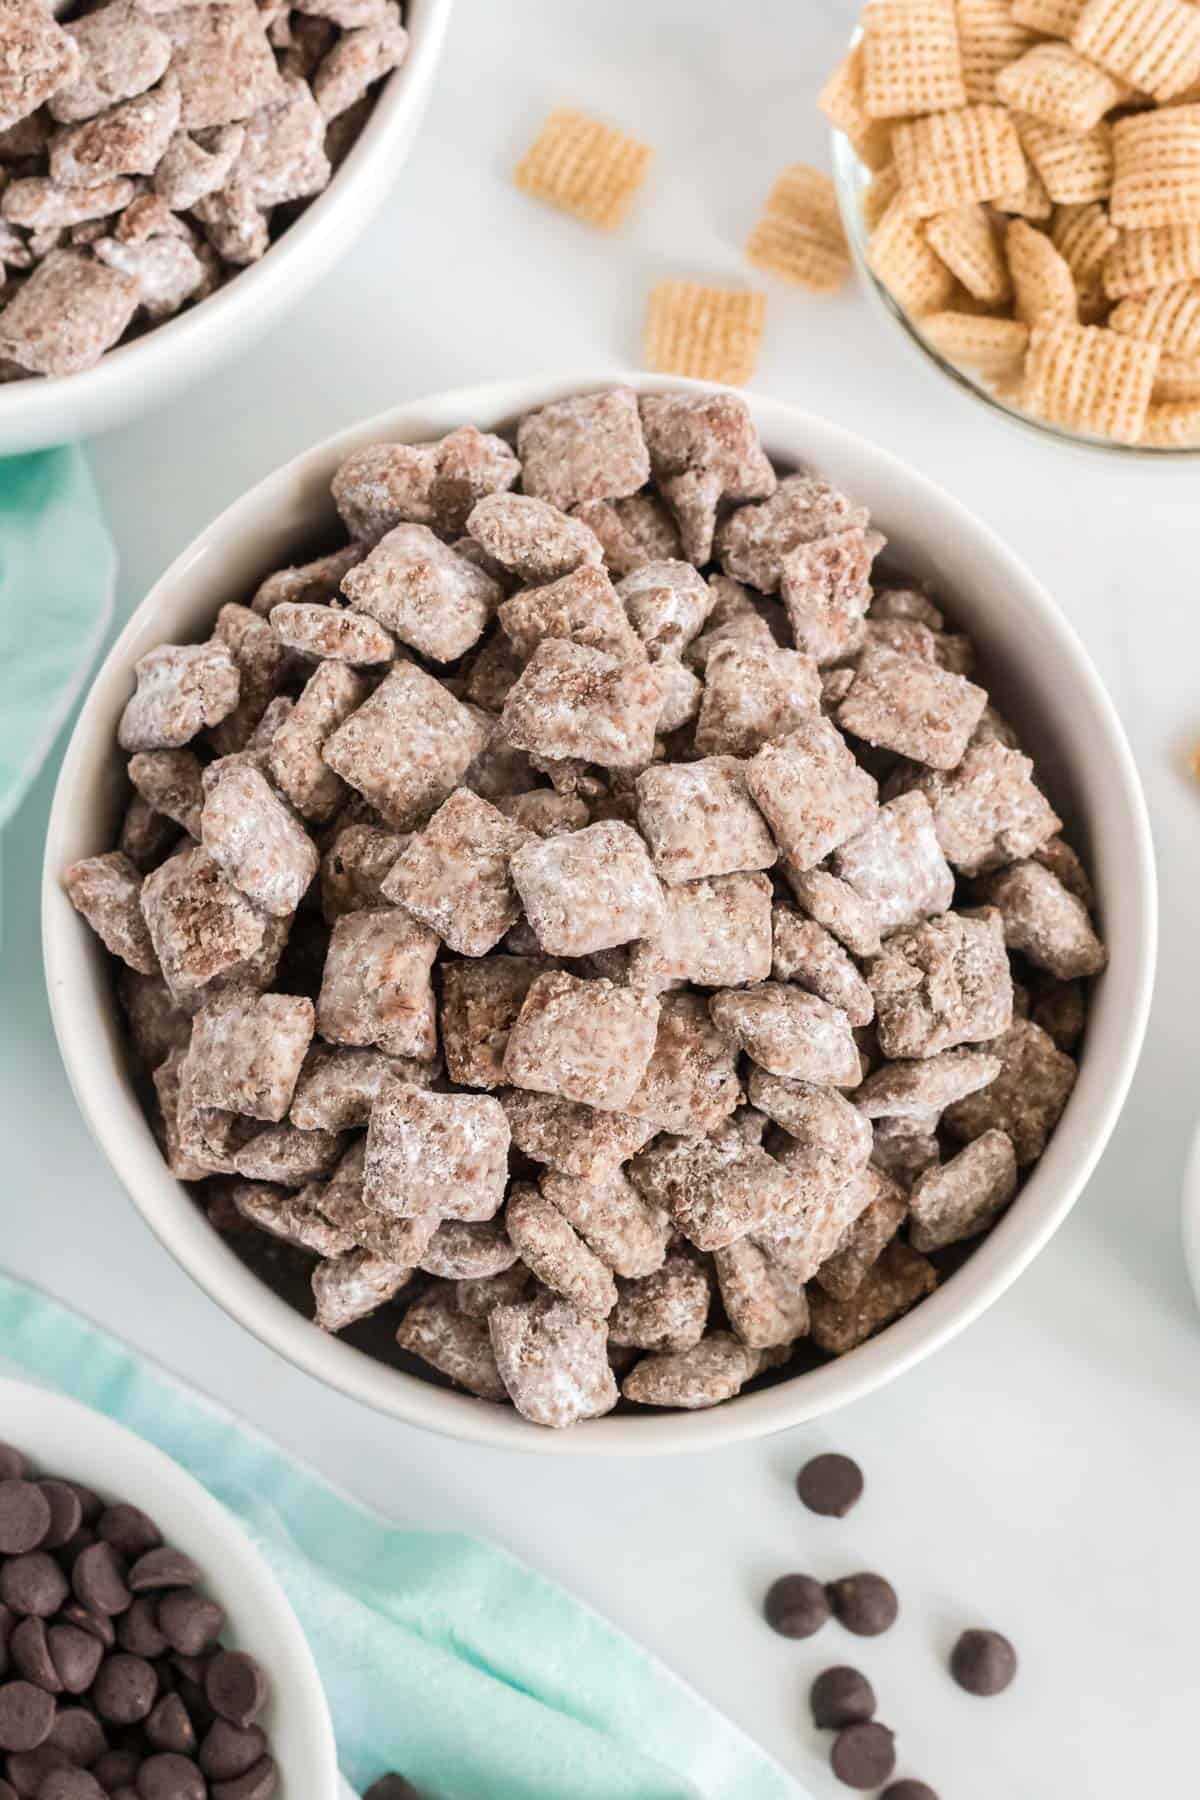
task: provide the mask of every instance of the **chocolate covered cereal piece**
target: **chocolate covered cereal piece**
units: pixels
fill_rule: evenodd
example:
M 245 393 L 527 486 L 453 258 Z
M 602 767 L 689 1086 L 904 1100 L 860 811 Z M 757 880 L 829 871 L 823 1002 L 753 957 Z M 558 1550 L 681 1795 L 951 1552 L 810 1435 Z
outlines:
M 1000 914 L 992 908 L 973 914 L 946 913 L 896 933 L 867 967 L 866 978 L 875 996 L 879 1045 L 888 1059 L 928 1057 L 963 1043 L 981 1043 L 1006 1031 L 1012 1018 L 1013 990 Z
M 657 930 L 647 932 L 634 948 L 629 970 L 632 985 L 657 991 L 682 981 L 705 987 L 733 987 L 759 982 L 771 973 L 772 941 L 771 916 L 772 887 L 768 878 L 760 873 L 739 873 L 668 885 L 662 890 L 663 916 Z
M 760 1367 L 761 1353 L 725 1331 L 711 1332 L 690 1349 L 649 1355 L 640 1360 L 621 1383 L 623 1397 L 640 1405 L 675 1407 L 688 1410 L 703 1409 L 735 1396 Z
M 251 958 L 262 944 L 266 927 L 265 915 L 228 879 L 205 849 L 195 846 L 177 853 L 144 879 L 141 897 L 142 911 L 166 982 L 176 1000 L 186 1000 L 210 980 Z
M 760 505 L 738 507 L 723 521 L 716 539 L 717 554 L 725 573 L 766 593 L 779 591 L 788 554 L 797 548 L 845 532 L 865 530 L 869 522 L 868 513 L 822 479 L 800 473 L 785 477 Z
M 845 1354 L 910 1309 L 916 1302 L 934 1289 L 938 1277 L 928 1260 L 898 1240 L 892 1240 L 851 1297 L 841 1301 L 819 1290 L 810 1290 L 811 1336 L 818 1347 L 834 1355 Z
M 272 630 L 282 646 L 317 659 L 331 658 L 359 666 L 388 662 L 396 656 L 395 642 L 390 633 L 361 613 L 314 603 L 283 602 L 274 608 L 270 620 Z
M 672 1225 L 665 1211 L 648 1205 L 619 1168 L 599 1181 L 586 1181 L 552 1172 L 543 1175 L 539 1183 L 542 1196 L 562 1214 L 603 1264 L 617 1275 L 632 1278 L 643 1277 L 663 1265 Z M 529 1263 L 538 1274 L 536 1263 Z
M 911 1214 L 908 1236 L 912 1249 L 928 1253 L 977 1235 L 988 1229 L 1017 1191 L 1017 1168 L 1012 1141 L 1002 1130 L 992 1129 L 983 1132 L 949 1161 L 922 1174 L 914 1184 L 909 1199 Z
M 123 817 L 117 843 L 118 850 L 125 854 L 138 872 L 144 874 L 159 865 L 178 837 L 178 830 L 170 819 L 152 809 L 139 793 L 131 797 Z
M 560 836 L 516 846 L 511 857 L 511 878 L 543 951 L 553 956 L 578 957 L 652 934 L 661 927 L 663 916 L 662 890 L 641 837 L 632 827 L 617 821 L 606 821 Z
M 509 863 L 526 842 L 528 836 L 487 802 L 465 788 L 458 788 L 400 853 L 380 887 L 383 898 L 404 908 L 437 932 L 445 944 L 459 955 L 477 957 L 488 952 L 517 920 L 521 912 Z
M 301 1131 L 289 1122 L 281 1122 L 256 1132 L 243 1143 L 236 1144 L 233 1160 L 236 1172 L 250 1179 L 280 1184 L 290 1188 L 297 1188 L 330 1176 L 347 1146 L 343 1135 L 324 1131 Z
M 960 1048 L 922 1059 L 893 1061 L 884 1064 L 867 1078 L 853 1098 L 857 1107 L 868 1118 L 909 1118 L 921 1123 L 944 1111 L 946 1107 L 990 1084 L 1000 1072 L 1001 1060 L 986 1048 L 975 1050 Z
M 775 491 L 777 481 L 774 469 L 763 450 L 745 402 L 740 396 L 727 392 L 713 395 L 669 394 L 643 396 L 639 406 L 655 484 L 677 520 L 686 557 L 699 567 L 710 560 L 718 510 L 723 502 L 742 502 L 767 497 Z
M 746 771 L 749 766 L 731 757 L 711 757 L 692 763 L 653 766 L 639 776 L 636 784 L 638 824 L 650 848 L 657 874 L 670 884 L 711 876 L 770 868 L 778 855 L 766 823 L 747 792 Z
M 604 1318 L 616 1303 L 616 1289 L 611 1272 L 549 1198 L 534 1187 L 518 1184 L 513 1190 L 506 1209 L 506 1229 L 523 1262 L 544 1285 L 570 1302 L 581 1315 Z
M 883 935 L 949 908 L 954 898 L 955 878 L 940 848 L 929 803 L 922 793 L 905 793 L 886 802 L 863 830 L 837 847 L 832 859 L 832 871 L 856 890 L 873 909 Z
M 626 1104 L 630 1114 L 652 1122 L 655 1128 L 701 1137 L 717 1129 L 737 1107 L 743 1095 L 737 1074 L 735 1049 L 714 1025 L 701 995 L 689 993 L 663 995 L 653 1053 L 640 1083 Z
M 328 604 L 338 594 L 343 576 L 362 559 L 367 552 L 362 544 L 353 544 L 302 565 L 288 567 L 268 575 L 260 584 L 249 603 L 251 610 L 267 618 L 278 604 L 288 603 Z
M 605 571 L 590 563 L 544 585 L 526 589 L 499 605 L 498 619 L 519 660 L 528 659 L 545 638 L 562 638 L 623 661 L 644 661 L 644 650 Z
M 318 1034 L 333 1043 L 355 1046 L 375 1046 L 392 1055 L 428 1060 L 437 1053 L 435 1008 L 430 973 L 440 943 L 435 934 L 402 911 L 372 909 L 345 914 L 335 922 L 328 948 L 317 1006 Z
M 200 1181 L 211 1171 L 212 1163 L 203 1153 L 203 1148 L 186 1129 L 187 1121 L 181 1116 L 183 1103 L 182 1071 L 187 1049 L 186 1041 L 171 1048 L 165 1058 L 154 1068 L 152 1077 L 158 1104 L 158 1115 L 161 1127 L 160 1136 L 167 1166 L 171 1174 L 181 1181 Z
M 787 983 L 768 981 L 749 989 L 718 992 L 709 1000 L 709 1013 L 720 1031 L 737 1044 L 760 1067 L 777 1076 L 841 1087 L 857 1087 L 860 1077 L 860 1061 L 847 1014 L 810 993 Z
M 1107 952 L 1094 931 L 1084 904 L 1047 868 L 1035 860 L 1016 863 L 988 879 L 982 891 L 986 900 L 1000 911 L 1007 947 L 1022 954 L 1036 967 L 1063 981 L 1088 977 L 1101 972 L 1107 961 Z
M 596 394 L 578 396 L 555 402 L 522 417 L 518 428 L 517 441 L 524 491 L 567 512 L 581 502 L 619 498 L 637 493 L 650 478 L 650 464 L 634 392 L 627 388 L 616 388 Z
M 606 1334 L 603 1320 L 578 1312 L 573 1306 L 551 1294 L 540 1294 L 531 1300 L 493 1308 L 487 1322 L 499 1372 L 510 1399 L 522 1415 L 534 1423 L 561 1430 L 581 1419 L 601 1416 L 615 1405 L 619 1394 L 606 1355 Z
M 1020 1168 L 1038 1160 L 1068 1101 L 1078 1073 L 1074 1060 L 1057 1048 L 1048 1034 L 1032 1021 L 1017 1018 L 996 1041 L 986 1047 L 1001 1057 L 1002 1069 L 992 1082 L 947 1108 L 943 1123 L 953 1137 L 968 1143 L 992 1128 L 1005 1132 L 1012 1141 Z
M 789 863 L 784 871 L 797 903 L 807 915 L 825 928 L 857 958 L 875 955 L 880 949 L 879 923 L 873 908 L 852 888 L 824 867 L 803 871 L 796 870 Z
M 474 1222 L 446 1219 L 439 1223 L 420 1261 L 422 1270 L 450 1281 L 489 1279 L 513 1267 L 518 1262 L 518 1253 L 502 1226 L 489 1222 Z
M 86 185 L 125 176 L 144 176 L 152 174 L 180 121 L 180 84 L 173 70 L 169 70 L 157 87 L 110 107 L 86 121 L 63 127 L 53 135 L 49 145 L 50 179 L 63 186 Z
M 366 1138 L 359 1135 L 340 1158 L 329 1180 L 323 1187 L 313 1185 L 314 1204 L 335 1227 L 346 1232 L 359 1248 L 404 1267 L 414 1267 L 421 1261 L 440 1223 L 436 1213 L 404 1218 L 369 1206 L 364 1193 Z
M 502 1107 L 490 1096 L 436 1093 L 421 1090 L 391 1074 L 381 1081 L 368 1126 L 363 1198 L 370 1207 L 405 1218 L 429 1213 L 477 1221 L 490 1219 L 503 1202 L 507 1180 L 507 1154 L 511 1135 Z
M 661 500 L 653 494 L 638 494 L 619 499 L 583 502 L 574 509 L 573 515 L 588 526 L 601 545 L 605 565 L 614 580 L 619 580 L 647 562 L 678 559 L 682 553 L 682 545 L 675 521 Z
M 807 1082 L 786 1080 L 760 1069 L 752 1069 L 749 1080 L 749 1095 L 752 1105 L 781 1128 L 793 1141 L 799 1153 L 789 1161 L 800 1201 L 834 1190 L 867 1164 L 871 1151 L 872 1127 L 861 1111 L 833 1088 Z
M 530 495 L 497 494 L 484 498 L 474 507 L 467 521 L 467 529 L 490 556 L 526 584 L 553 582 L 585 564 L 599 564 L 604 557 L 600 541 L 581 519 L 570 517 L 553 506 Z
M 308 198 L 323 191 L 332 173 L 325 147 L 326 121 L 307 82 L 297 72 L 282 69 L 282 92 L 246 119 L 243 144 L 230 179 L 257 206 L 264 208 Z
M 513 1142 L 524 1155 L 566 1176 L 593 1183 L 603 1182 L 660 1130 L 656 1122 L 615 1111 L 605 1111 L 547 1094 L 511 1087 L 499 1095 L 510 1125 Z M 451 1055 L 447 1044 L 448 1066 Z
M 381 885 L 410 839 L 409 835 L 397 833 L 369 824 L 357 823 L 341 827 L 321 860 L 320 880 L 323 916 L 330 927 L 342 913 L 384 906 Z
M 312 1044 L 297 1078 L 289 1112 L 292 1122 L 303 1130 L 321 1129 L 339 1131 L 368 1124 L 372 1106 L 384 1077 L 390 1073 L 419 1087 L 430 1086 L 440 1068 L 436 1061 L 421 1062 L 390 1057 L 374 1049 L 327 1045 L 317 1041 Z
M 220 760 L 205 771 L 201 839 L 204 848 L 232 882 L 262 910 L 274 916 L 288 916 L 295 911 L 319 867 L 318 851 L 298 821 L 259 771 L 236 756 Z
M 755 1240 L 795 1282 L 808 1282 L 836 1251 L 848 1232 L 877 1196 L 879 1178 L 874 1170 L 864 1167 L 847 1176 L 843 1169 L 834 1180 L 828 1180 L 826 1167 L 814 1161 L 798 1142 L 782 1143 L 775 1154 L 785 1173 L 793 1177 L 794 1199 L 789 1206 L 754 1231 Z
M 498 1275 L 456 1280 L 455 1294 L 458 1310 L 465 1316 L 486 1321 L 496 1306 L 513 1305 L 529 1298 L 534 1287 L 534 1279 L 523 1263 L 518 1261 Z
M 497 1401 L 506 1397 L 506 1389 L 497 1366 L 487 1323 L 461 1312 L 456 1305 L 453 1287 L 438 1285 L 409 1306 L 395 1336 L 398 1344 L 479 1398 Z
M 543 639 L 505 699 L 499 730 L 510 745 L 550 759 L 578 758 L 612 769 L 642 769 L 653 756 L 655 728 L 663 700 L 658 678 L 649 662 L 625 661 L 567 640 Z
M 582 981 L 564 972 L 543 974 L 532 984 L 510 1036 L 504 1058 L 504 1072 L 509 1084 L 554 1094 L 607 1110 L 623 1110 L 636 1090 L 652 1054 L 660 1010 L 657 998 L 618 988 L 609 980 Z
M 895 1237 L 908 1214 L 908 1195 L 900 1184 L 880 1170 L 873 1169 L 868 1172 L 872 1179 L 874 1196 L 843 1233 L 835 1250 L 816 1271 L 816 1279 L 821 1288 L 835 1300 L 847 1300 L 856 1293 L 886 1247 Z
M 1056 815 L 1032 777 L 1031 759 L 995 739 L 971 743 L 957 768 L 947 773 L 923 773 L 918 784 L 932 808 L 937 839 L 947 860 L 964 875 L 973 876 L 1038 852 L 1061 827 Z
M 541 971 L 541 964 L 533 958 L 499 955 L 468 962 L 445 962 L 441 967 L 441 1036 L 450 1080 L 463 1086 L 488 1089 L 499 1088 L 505 1083 L 504 1056 L 510 1032 L 520 1013 L 530 987 Z
M 38 0 L 6 0 L 0 20 L 3 32 L 4 57 L 0 64 L 0 132 L 18 124 L 58 92 L 78 79 L 82 63 L 79 47 Z
M 714 1253 L 714 1263 L 724 1309 L 734 1331 L 744 1344 L 759 1350 L 790 1343 L 807 1332 L 809 1313 L 806 1289 L 765 1249 L 747 1237 Z
M 246 127 L 240 123 L 230 123 L 204 131 L 204 143 L 185 130 L 178 130 L 170 140 L 154 173 L 153 184 L 155 192 L 173 212 L 190 211 L 197 203 L 226 186 L 245 142 Z
M 154 1069 L 175 1047 L 186 1048 L 190 1030 L 189 1016 L 174 1003 L 167 985 L 160 974 L 146 975 L 125 966 L 118 974 L 117 989 L 137 1059 L 146 1069 Z
M 314 1031 L 314 1009 L 309 999 L 272 993 L 237 992 L 223 995 L 201 1007 L 195 1017 L 185 1068 L 192 1103 L 277 1123 L 288 1114 L 296 1081 Z
M 304 1197 L 267 1183 L 236 1182 L 229 1188 L 229 1198 L 237 1213 L 249 1223 L 271 1236 L 322 1257 L 337 1258 L 345 1255 L 356 1247 L 350 1234 L 330 1223 L 315 1205 L 308 1203 Z
M 764 815 L 791 868 L 810 870 L 839 845 L 862 829 L 876 814 L 876 782 L 857 762 L 848 746 L 832 723 L 815 714 L 778 742 L 767 744 L 745 765 L 745 781 L 750 794 Z
M 703 1263 L 690 1254 L 676 1250 L 668 1255 L 661 1268 L 640 1279 L 618 1281 L 618 1301 L 609 1318 L 609 1346 L 667 1352 L 685 1350 L 700 1342 L 706 1329 L 712 1294 L 712 1281 Z
M 498 811 L 525 832 L 544 839 L 579 830 L 588 824 L 590 816 L 587 805 L 576 796 L 558 793 L 547 787 L 521 793 L 496 796 L 494 803 Z
M 287 653 L 267 622 L 249 608 L 229 603 L 219 610 L 212 639 L 227 647 L 239 671 L 239 694 L 237 707 L 210 731 L 209 738 L 219 755 L 227 755 L 244 749 L 273 699 L 278 695 L 285 682 L 288 662 Z
M 876 747 L 887 749 L 935 769 L 953 770 L 962 759 L 987 700 L 986 692 L 959 675 L 910 657 L 900 656 L 882 645 L 872 645 L 862 654 L 850 693 L 837 709 L 838 725 Z
M 236 662 L 225 644 L 215 640 L 199 645 L 161 645 L 142 656 L 135 665 L 136 690 L 123 711 L 118 728 L 118 741 L 123 749 L 133 752 L 184 746 L 204 728 L 216 725 L 236 708 L 240 691 L 240 678 Z
M 83 916 L 111 954 L 121 959 L 128 967 L 148 976 L 157 974 L 159 963 L 141 906 L 142 878 L 129 858 L 118 850 L 75 862 L 63 874 L 62 885 L 73 906 Z
M 1031 1016 L 1051 1037 L 1059 1049 L 1069 1052 L 1075 1048 L 1083 1034 L 1086 1018 L 1086 1002 L 1084 985 L 1078 980 L 1059 981 L 1052 977 L 1042 977 L 1036 984 Z
M 435 679 L 411 663 L 396 663 L 373 694 L 325 739 L 321 753 L 326 764 L 366 798 L 393 825 L 403 830 L 421 821 L 449 796 L 484 743 L 484 733 L 476 718 Z M 325 664 L 318 675 L 337 665 Z
M 282 84 L 258 8 L 249 0 L 228 0 L 220 5 L 191 0 L 165 11 L 154 5 L 155 21 L 172 46 L 171 70 L 179 82 L 181 97 L 180 125 L 190 133 L 244 119 L 282 95 Z
M 647 562 L 621 580 L 616 590 L 632 627 L 654 661 L 667 656 L 678 657 L 700 632 L 715 600 L 707 583 L 689 561 Z
M 59 87 L 49 96 L 48 111 L 57 124 L 68 124 L 92 117 L 114 104 L 152 88 L 166 70 L 172 47 L 157 25 L 128 0 L 115 0 L 68 23 L 64 28 L 76 46 L 80 60 L 77 75 L 68 85 Z
M 356 104 L 374 83 L 402 64 L 407 53 L 408 36 L 400 22 L 400 7 L 388 0 L 377 21 L 342 34 L 321 62 L 311 79 L 313 96 L 327 121 L 335 120 Z
M 793 1199 L 793 1188 L 783 1167 L 758 1146 L 748 1145 L 736 1130 L 725 1129 L 709 1140 L 665 1134 L 628 1163 L 627 1173 L 646 1201 L 669 1212 L 678 1230 L 701 1250 L 719 1249 L 757 1230 Z
M 465 425 L 435 443 L 371 445 L 352 453 L 339 467 L 332 484 L 333 498 L 350 534 L 357 540 L 373 543 L 403 522 L 423 524 L 452 536 L 461 533 L 474 506 L 485 496 L 510 489 L 520 473 L 520 464 L 505 440 Z
M 874 1016 L 874 1001 L 870 990 L 852 959 L 831 934 L 813 920 L 804 918 L 783 906 L 775 906 L 773 916 L 773 953 L 771 971 L 777 981 L 794 983 L 845 1013 L 851 1025 L 857 1027 L 869 1024 Z
M 397 638 L 436 662 L 454 661 L 479 640 L 501 597 L 499 586 L 471 562 L 454 551 L 424 525 L 407 523 L 396 526 L 344 578 L 341 589 L 353 607 L 370 615 Z
M 871 599 L 870 574 L 873 560 L 883 545 L 878 533 L 855 528 L 795 546 L 782 560 L 781 592 L 796 648 L 824 667 L 858 651 L 868 635 L 864 619 Z
M 141 242 L 128 242 L 116 237 L 98 237 L 93 244 L 93 253 L 106 266 L 121 272 L 137 283 L 142 311 L 149 320 L 158 322 L 176 314 L 188 300 L 198 296 L 210 287 L 210 269 L 185 238 L 170 233 L 154 234 Z
M 268 752 L 269 774 L 300 814 L 313 822 L 325 821 L 335 812 L 347 792 L 344 784 L 322 755 L 325 743 L 364 702 L 370 692 L 363 677 L 344 664 L 328 661 L 316 668 L 289 714 L 275 730 Z
M 322 1260 L 313 1272 L 312 1285 L 315 1302 L 315 1322 L 321 1329 L 333 1334 L 374 1313 L 394 1298 L 411 1278 L 413 1269 L 362 1249 L 354 1249 L 342 1255 Z
M 786 737 L 808 714 L 816 711 L 820 702 L 820 681 L 813 658 L 791 650 L 729 641 L 715 645 L 706 662 L 704 694 L 694 744 L 701 755 L 724 754 L 751 758 L 764 744 Z

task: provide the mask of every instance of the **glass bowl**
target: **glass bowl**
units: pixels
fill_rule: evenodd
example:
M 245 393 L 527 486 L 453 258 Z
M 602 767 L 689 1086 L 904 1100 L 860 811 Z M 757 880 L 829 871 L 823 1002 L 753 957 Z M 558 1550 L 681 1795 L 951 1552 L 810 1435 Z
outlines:
M 1194 459 L 1200 457 L 1200 446 L 1160 446 L 1127 444 L 1049 423 L 1001 399 L 976 374 L 947 360 L 929 342 L 869 267 L 867 258 L 869 234 L 862 208 L 862 199 L 871 179 L 871 172 L 859 158 L 848 138 L 836 128 L 832 134 L 832 163 L 838 203 L 854 267 L 877 313 L 882 316 L 928 367 L 934 369 L 987 410 L 1037 437 L 1108 455 L 1146 459 Z

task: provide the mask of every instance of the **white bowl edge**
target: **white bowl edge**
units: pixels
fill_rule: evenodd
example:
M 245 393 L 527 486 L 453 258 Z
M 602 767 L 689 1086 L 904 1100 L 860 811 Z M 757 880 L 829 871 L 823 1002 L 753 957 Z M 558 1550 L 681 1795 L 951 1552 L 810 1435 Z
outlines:
M 368 441 L 433 437 L 464 421 L 496 427 L 549 400 L 624 380 L 644 391 L 706 388 L 669 377 L 591 373 L 495 384 L 418 399 L 334 435 L 274 473 L 225 511 L 168 569 L 131 618 L 96 679 L 67 750 L 49 823 L 43 890 L 43 935 L 51 1010 L 69 1078 L 90 1128 L 153 1230 L 207 1292 L 259 1337 L 298 1366 L 379 1410 L 451 1436 L 542 1453 L 653 1454 L 713 1447 L 781 1430 L 843 1405 L 882 1384 L 949 1339 L 1005 1290 L 1056 1229 L 1090 1176 L 1119 1114 L 1139 1055 L 1149 1009 L 1157 940 L 1157 895 L 1150 830 L 1136 769 L 1119 720 L 1078 638 L 1043 589 L 1001 541 L 950 496 L 891 456 L 828 423 L 753 393 L 745 394 L 769 451 L 781 462 L 809 462 L 870 505 L 910 572 L 931 578 L 957 619 L 982 643 L 982 666 L 1050 776 L 1052 796 L 1076 801 L 1072 831 L 1089 849 L 1112 960 L 1094 995 L 1079 1082 L 1059 1128 L 1013 1209 L 949 1281 L 905 1318 L 842 1359 L 704 1413 L 613 1416 L 558 1434 L 533 1428 L 511 1411 L 424 1383 L 324 1336 L 242 1266 L 167 1171 L 118 1057 L 119 1038 L 111 1007 L 95 1003 L 105 989 L 102 953 L 60 890 L 58 875 L 70 860 L 108 847 L 121 774 L 109 750 L 135 658 L 163 638 L 198 636 L 222 601 L 245 596 L 247 585 L 297 546 L 301 523 L 329 516 L 328 474 L 348 451 Z M 1022 643 L 1005 642 L 1001 613 L 1008 598 L 1020 612 Z M 101 768 L 93 741 L 109 756 Z

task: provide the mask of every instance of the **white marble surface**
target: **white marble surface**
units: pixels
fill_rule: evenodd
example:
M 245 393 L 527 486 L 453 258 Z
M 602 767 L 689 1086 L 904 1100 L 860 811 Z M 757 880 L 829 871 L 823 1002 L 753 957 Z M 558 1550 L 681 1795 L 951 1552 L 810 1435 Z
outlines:
M 489 1532 L 571 1586 L 646 1642 L 781 1758 L 816 1796 L 836 1791 L 806 1720 L 805 1687 L 828 1661 L 855 1660 L 869 1671 L 900 1739 L 902 1771 L 922 1774 L 949 1800 L 1176 1793 L 1194 1762 L 1195 1621 L 1200 1604 L 1195 1522 L 1200 1491 L 1200 1331 L 1182 1267 L 1177 1218 L 1179 1178 L 1196 1107 L 1196 896 L 1200 883 L 1200 790 L 1186 772 L 1187 747 L 1200 735 L 1200 622 L 1195 593 L 1200 468 L 1136 465 L 1030 442 L 938 383 L 879 330 L 858 293 L 819 302 L 772 286 L 757 386 L 838 420 L 907 456 L 1000 530 L 1051 588 L 1088 643 L 1130 732 L 1154 816 L 1163 896 L 1162 974 L 1148 1046 L 1122 1126 L 1073 1216 L 1038 1262 L 977 1326 L 902 1382 L 821 1425 L 755 1446 L 666 1463 L 547 1461 L 478 1452 L 386 1423 L 295 1374 L 211 1306 L 148 1236 L 76 1116 L 51 1035 L 39 972 L 35 896 L 52 772 L 47 772 L 4 841 L 5 910 L 0 1019 L 0 1124 L 7 1153 L 0 1259 L 120 1330 L 406 1525 Z M 122 615 L 195 531 L 249 482 L 319 435 L 409 395 L 496 375 L 635 362 L 645 289 L 662 274 L 739 278 L 739 247 L 772 176 L 789 160 L 827 154 L 811 101 L 850 24 L 848 0 L 658 1 L 460 0 L 438 91 L 419 145 L 373 234 L 270 343 L 177 405 L 95 445 L 94 460 L 123 556 Z M 546 107 L 562 100 L 590 107 L 652 140 L 660 158 L 631 226 L 611 240 L 533 207 L 508 186 L 506 173 Z M 861 1646 L 834 1629 L 800 1646 L 772 1637 L 756 1614 L 766 1581 L 791 1566 L 826 1576 L 872 1565 L 889 1573 L 902 1595 L 902 1622 L 885 1640 Z M 956 1629 L 975 1621 L 1009 1630 L 1024 1657 L 1018 1685 L 990 1704 L 959 1694 L 940 1666 Z M 867 1499 L 842 1526 L 810 1520 L 789 1490 L 798 1462 L 826 1445 L 857 1455 L 868 1473 Z

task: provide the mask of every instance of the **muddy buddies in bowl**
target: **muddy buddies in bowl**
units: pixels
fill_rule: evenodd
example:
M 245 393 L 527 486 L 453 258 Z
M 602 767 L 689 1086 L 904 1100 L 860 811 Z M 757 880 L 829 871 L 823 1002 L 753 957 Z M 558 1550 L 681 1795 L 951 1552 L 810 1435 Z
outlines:
M 193 305 L 265 254 L 273 241 L 326 186 L 366 120 L 380 80 L 404 61 L 408 42 L 397 0 L 262 0 L 136 0 L 72 6 L 59 21 L 45 0 L 0 0 L 0 381 L 74 374 L 94 366 L 107 351 Z
M 1003 1214 L 1044 1149 L 1072 1093 L 1090 980 L 1104 965 L 1087 876 L 944 600 L 877 566 L 886 542 L 860 506 L 813 471 L 774 468 L 740 396 L 617 388 L 554 402 L 522 417 L 510 441 L 465 425 L 434 443 L 375 443 L 346 457 L 332 482 L 344 540 L 215 609 L 206 642 L 162 645 L 143 656 L 117 732 L 132 788 L 117 847 L 64 870 L 65 891 L 110 951 L 128 1042 L 167 1163 L 232 1248 L 283 1295 L 364 1351 L 557 1428 L 623 1407 L 702 1408 L 852 1350 L 928 1295 Z

